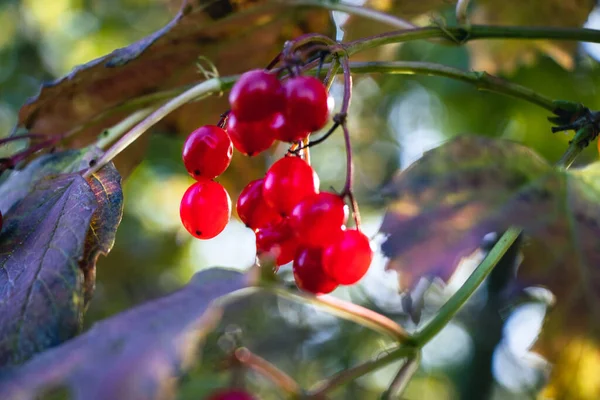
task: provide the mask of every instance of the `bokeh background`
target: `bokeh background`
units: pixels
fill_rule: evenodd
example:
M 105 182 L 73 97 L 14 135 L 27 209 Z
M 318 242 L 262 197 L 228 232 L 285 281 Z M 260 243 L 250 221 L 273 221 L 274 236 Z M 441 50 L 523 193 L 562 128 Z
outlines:
M 385 205 L 380 191 L 398 169 L 406 168 L 426 151 L 459 134 L 468 133 L 515 140 L 532 147 L 550 161 L 557 161 L 571 136 L 551 133 L 546 111 L 525 102 L 478 90 L 466 84 L 432 76 L 355 76 L 355 88 L 349 121 L 355 148 L 357 194 L 365 222 L 365 231 L 375 239 Z M 180 161 L 181 146 L 188 131 L 164 128 L 152 132 L 142 160 L 125 182 L 125 212 L 112 253 L 98 262 L 96 292 L 86 317 L 85 326 L 183 286 L 196 271 L 213 265 L 244 269 L 253 264 L 255 257 L 254 233 L 234 218 L 219 237 L 206 241 L 193 240 L 182 228 L 178 213 L 180 197 L 191 182 Z M 8 134 L 17 121 L 17 111 L 28 97 L 35 95 L 41 82 L 61 77 L 76 66 L 131 43 L 166 25 L 178 9 L 177 1 L 157 0 L 4 0 L 0 2 L 0 137 Z M 547 364 L 529 351 L 546 309 L 542 303 L 515 304 L 492 312 L 486 308 L 486 292 L 482 289 L 455 320 L 424 349 L 422 366 L 403 397 L 410 399 L 531 399 L 544 383 Z M 220 327 L 207 342 L 203 363 L 184 379 L 180 399 L 200 399 L 205 392 L 228 383 L 230 376 L 218 368 L 226 351 L 235 344 L 243 344 L 307 384 L 384 352 L 391 342 L 363 328 L 311 308 L 264 295 L 229 311 Z M 569 49 L 525 52 L 500 43 L 492 58 L 483 46 L 451 47 L 423 41 L 385 48 L 384 58 L 436 62 L 467 70 L 480 67 L 554 98 L 579 101 L 594 109 L 600 108 L 598 46 L 584 44 Z M 402 323 L 409 331 L 415 328 L 399 294 L 397 273 L 384 271 L 385 259 L 378 254 L 367 277 L 357 287 L 337 289 L 335 295 L 375 309 Z M 342 188 L 345 171 L 345 156 L 341 134 L 313 149 L 311 159 L 321 178 L 322 188 Z M 239 166 L 221 178 L 234 199 L 249 180 L 258 178 L 285 149 L 281 147 L 264 157 L 246 161 L 236 152 Z M 336 398 L 378 399 L 400 366 L 395 363 L 335 393 Z M 446 287 L 435 285 L 426 293 L 423 317 L 427 318 L 460 284 L 482 256 L 482 252 L 465 261 L 461 273 Z M 432 2 L 431 9 L 412 11 L 410 16 L 427 23 L 430 10 L 452 22 L 454 5 L 449 2 Z M 267 400 L 278 395 L 263 378 L 250 375 L 250 386 Z M 347 34 L 357 38 L 373 30 L 367 21 L 350 27 Z M 582 18 L 589 27 L 600 28 L 600 10 Z M 583 378 L 578 387 L 584 397 L 598 388 Z M 598 158 L 595 143 L 579 160 L 582 164 Z M 331 91 L 340 104 L 341 87 L 336 83 Z M 333 21 L 343 23 L 347 16 L 336 12 Z M 596 362 L 589 376 L 600 376 Z M 548 25 L 569 16 L 555 15 Z M 289 268 L 283 268 L 282 275 L 290 279 Z M 499 311 L 500 320 L 486 318 Z M 552 3 L 533 1 L 540 8 Z M 338 29 L 338 38 L 344 37 L 344 30 Z M 194 121 L 198 125 L 217 121 Z

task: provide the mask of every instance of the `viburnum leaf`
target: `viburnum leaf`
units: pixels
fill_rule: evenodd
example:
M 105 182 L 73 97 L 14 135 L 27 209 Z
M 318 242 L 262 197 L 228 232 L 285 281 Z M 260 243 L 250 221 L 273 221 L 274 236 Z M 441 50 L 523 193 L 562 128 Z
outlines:
M 119 175 L 112 164 L 107 165 L 87 181 L 75 173 L 58 174 L 61 170 L 67 172 L 89 165 L 88 159 L 98 153 L 92 151 L 73 151 L 41 157 L 22 171 L 14 172 L 0 187 L 0 191 L 7 195 L 0 200 L 5 219 L 0 238 L 0 331 L 0 366 L 20 363 L 37 353 L 71 338 L 80 329 L 83 312 L 94 288 L 95 264 L 98 254 L 108 253 L 114 241 L 114 235 L 121 218 L 123 201 Z
M 45 83 L 37 96 L 30 99 L 20 110 L 18 124 L 32 132 L 49 136 L 63 134 L 100 115 L 107 116 L 71 138 L 71 146 L 77 148 L 90 143 L 102 130 L 126 116 L 135 108 L 130 105 L 119 113 L 119 108 L 132 99 L 198 82 L 205 78 L 198 70 L 197 61 L 201 56 L 213 63 L 222 76 L 240 73 L 253 68 L 262 68 L 281 50 L 286 40 L 308 32 L 335 32 L 329 12 L 318 8 L 299 8 L 291 2 L 268 0 L 204 0 L 198 1 L 184 0 L 178 14 L 165 27 L 129 46 L 75 68 L 71 73 L 53 82 Z M 166 122 L 168 127 L 176 126 L 187 133 L 202 123 L 217 118 L 228 107 L 225 99 L 204 104 L 200 109 L 196 106 L 185 107 Z
M 98 400 L 102 399 L 123 400 L 161 399 L 174 397 L 178 377 L 192 366 L 199 358 L 200 345 L 205 337 L 219 321 L 224 303 L 214 303 L 219 298 L 244 287 L 251 283 L 250 275 L 221 268 L 212 268 L 197 273 L 185 287 L 170 295 L 144 304 L 98 323 L 86 333 L 54 349 L 49 350 L 21 366 L 8 371 L 0 378 L 0 399 L 31 399 L 48 390 L 65 387 L 73 399 Z
M 518 273 L 521 285 L 546 287 L 556 296 L 556 303 L 545 324 L 535 348 L 552 361 L 557 361 L 561 352 L 570 341 L 585 340 L 597 346 L 600 336 L 600 163 L 595 163 L 583 169 L 567 171 L 554 168 L 525 146 L 513 142 L 480 137 L 463 136 L 453 139 L 444 145 L 427 153 L 419 160 L 397 176 L 390 187 L 389 193 L 393 199 L 380 230 L 388 236 L 381 249 L 391 259 L 387 268 L 398 270 L 403 288 L 411 288 L 419 277 L 439 277 L 446 280 L 454 273 L 460 258 L 474 252 L 487 232 L 501 232 L 510 226 L 522 227 L 526 236 L 525 259 Z

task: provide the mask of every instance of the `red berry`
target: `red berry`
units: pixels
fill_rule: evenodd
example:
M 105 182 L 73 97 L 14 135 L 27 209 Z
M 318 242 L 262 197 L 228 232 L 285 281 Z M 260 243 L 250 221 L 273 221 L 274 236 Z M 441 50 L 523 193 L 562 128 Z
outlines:
M 324 294 L 332 292 L 338 285 L 333 279 L 326 275 L 323 269 L 322 260 L 323 249 L 315 247 L 302 247 L 297 250 L 294 260 L 293 267 L 293 272 L 296 284 L 299 289 L 316 294 Z
M 242 153 L 251 156 L 255 155 L 270 148 L 275 140 L 275 131 L 270 126 L 271 121 L 275 115 L 262 120 L 245 122 L 239 120 L 236 114 L 230 112 L 227 122 L 227 130 L 236 149 Z
M 316 173 L 308 163 L 300 158 L 296 157 L 284 157 L 273 164 L 267 172 L 265 176 L 263 194 L 266 202 L 279 213 L 284 216 L 289 215 L 294 207 L 301 201 L 306 198 L 317 193 L 319 186 L 319 179 Z
M 281 113 L 277 113 L 271 122 L 271 128 L 275 133 L 276 139 L 281 141 L 290 143 L 302 140 L 307 137 L 310 133 L 310 131 L 303 130 L 299 129 L 295 126 L 289 124 L 288 119 Z
M 214 237 L 221 233 L 229 221 L 231 214 L 231 201 L 227 192 L 223 186 L 213 181 L 205 180 L 193 184 L 185 193 L 182 199 L 180 207 L 180 216 L 183 224 L 190 234 L 200 239 L 209 239 Z
M 322 192 L 306 198 L 295 207 L 290 216 L 290 223 L 299 241 L 305 245 L 322 247 L 336 240 L 341 234 L 348 216 L 348 208 L 341 197 L 337 194 L 326 192 Z
M 248 227 L 254 230 L 258 229 L 272 222 L 279 222 L 281 218 L 278 213 L 274 210 L 264 201 L 263 194 L 263 185 L 264 179 L 259 179 L 251 182 L 243 189 L 237 201 L 236 207 L 239 218 Z
M 223 129 L 216 126 L 207 125 L 199 128 L 191 133 L 184 143 L 182 156 L 184 164 L 188 172 L 193 178 L 198 179 L 204 178 L 211 179 L 216 177 L 224 172 L 230 164 L 233 152 L 233 147 L 232 142 L 228 134 Z
M 373 258 L 373 252 L 368 237 L 358 230 L 354 229 L 350 229 L 343 232 L 339 239 L 325 248 L 323 255 L 323 264 L 325 272 L 332 278 L 340 284 L 347 285 L 351 285 L 359 281 L 365 275 L 368 270 Z
M 286 109 L 286 116 L 289 120 L 289 124 L 297 127 L 297 129 L 313 132 L 318 130 L 325 126 L 329 117 L 331 100 L 329 98 L 326 88 L 321 81 L 314 77 L 306 76 L 299 76 L 288 79 L 284 84 Z
M 238 389 L 226 389 L 219 391 L 212 394 L 208 397 L 204 400 L 255 400 L 255 398 L 250 394 L 242 390 Z
M 279 266 L 289 263 L 293 260 L 298 247 L 298 243 L 288 220 L 284 219 L 278 223 L 273 223 L 261 228 L 256 231 L 256 243 L 258 255 L 268 253 L 275 258 L 276 265 Z
M 243 74 L 233 87 L 229 95 L 229 101 L 232 112 L 236 114 L 239 119 L 245 121 L 255 121 L 263 119 L 278 111 L 283 111 L 285 98 L 283 88 L 280 82 L 276 76 L 263 70 L 252 70 Z

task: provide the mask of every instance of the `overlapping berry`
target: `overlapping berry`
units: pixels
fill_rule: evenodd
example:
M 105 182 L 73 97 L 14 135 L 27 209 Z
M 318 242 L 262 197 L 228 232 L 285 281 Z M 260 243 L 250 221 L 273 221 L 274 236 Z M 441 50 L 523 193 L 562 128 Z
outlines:
M 270 254 L 278 267 L 293 261 L 293 272 L 297 286 L 302 290 L 318 294 L 329 293 L 339 285 L 353 285 L 367 273 L 373 254 L 369 240 L 359 229 L 346 229 L 349 211 L 342 195 L 319 190 L 320 182 L 316 173 L 308 163 L 296 154 L 290 153 L 272 165 L 263 178 L 250 182 L 241 192 L 236 205 L 238 216 L 256 235 L 257 251 L 259 255 Z M 231 160 L 233 147 L 245 155 L 252 156 L 268 149 L 276 140 L 298 144 L 311 133 L 324 127 L 329 118 L 332 102 L 323 83 L 314 77 L 294 76 L 281 83 L 275 75 L 263 70 L 254 70 L 244 74 L 231 90 L 229 97 L 230 109 L 224 129 L 219 126 L 204 126 L 193 132 L 186 140 L 183 151 L 183 161 L 190 175 L 198 181 L 188 189 L 182 199 L 180 211 L 183 224 L 190 233 L 197 238 L 206 239 L 216 236 L 224 229 L 231 215 L 231 200 L 225 189 L 212 179 L 225 171 Z

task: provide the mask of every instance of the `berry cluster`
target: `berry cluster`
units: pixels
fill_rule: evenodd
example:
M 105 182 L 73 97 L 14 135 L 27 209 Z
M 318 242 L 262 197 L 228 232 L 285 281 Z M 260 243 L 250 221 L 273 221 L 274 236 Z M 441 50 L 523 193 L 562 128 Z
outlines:
M 329 293 L 339 285 L 351 285 L 359 281 L 369 268 L 373 255 L 369 240 L 359 229 L 345 229 L 349 211 L 342 195 L 319 191 L 319 178 L 311 166 L 299 156 L 289 154 L 273 164 L 263 178 L 250 182 L 241 192 L 236 205 L 239 218 L 256 233 L 257 254 L 270 254 L 278 267 L 293 261 L 293 271 L 296 283 L 300 289 L 317 294 Z M 324 127 L 329 117 L 332 103 L 325 86 L 316 77 L 294 76 L 281 83 L 276 76 L 262 70 L 246 72 L 232 88 L 229 98 L 231 109 L 226 121 L 226 130 L 216 126 L 204 126 L 193 132 L 185 142 L 183 153 L 184 164 L 191 176 L 198 180 L 183 196 L 180 212 L 183 224 L 193 236 L 204 239 L 214 237 L 223 230 L 231 215 L 231 201 L 224 187 L 211 180 L 226 169 L 230 162 L 233 146 L 242 153 L 251 156 L 268 149 L 276 140 L 298 144 L 311 133 Z

